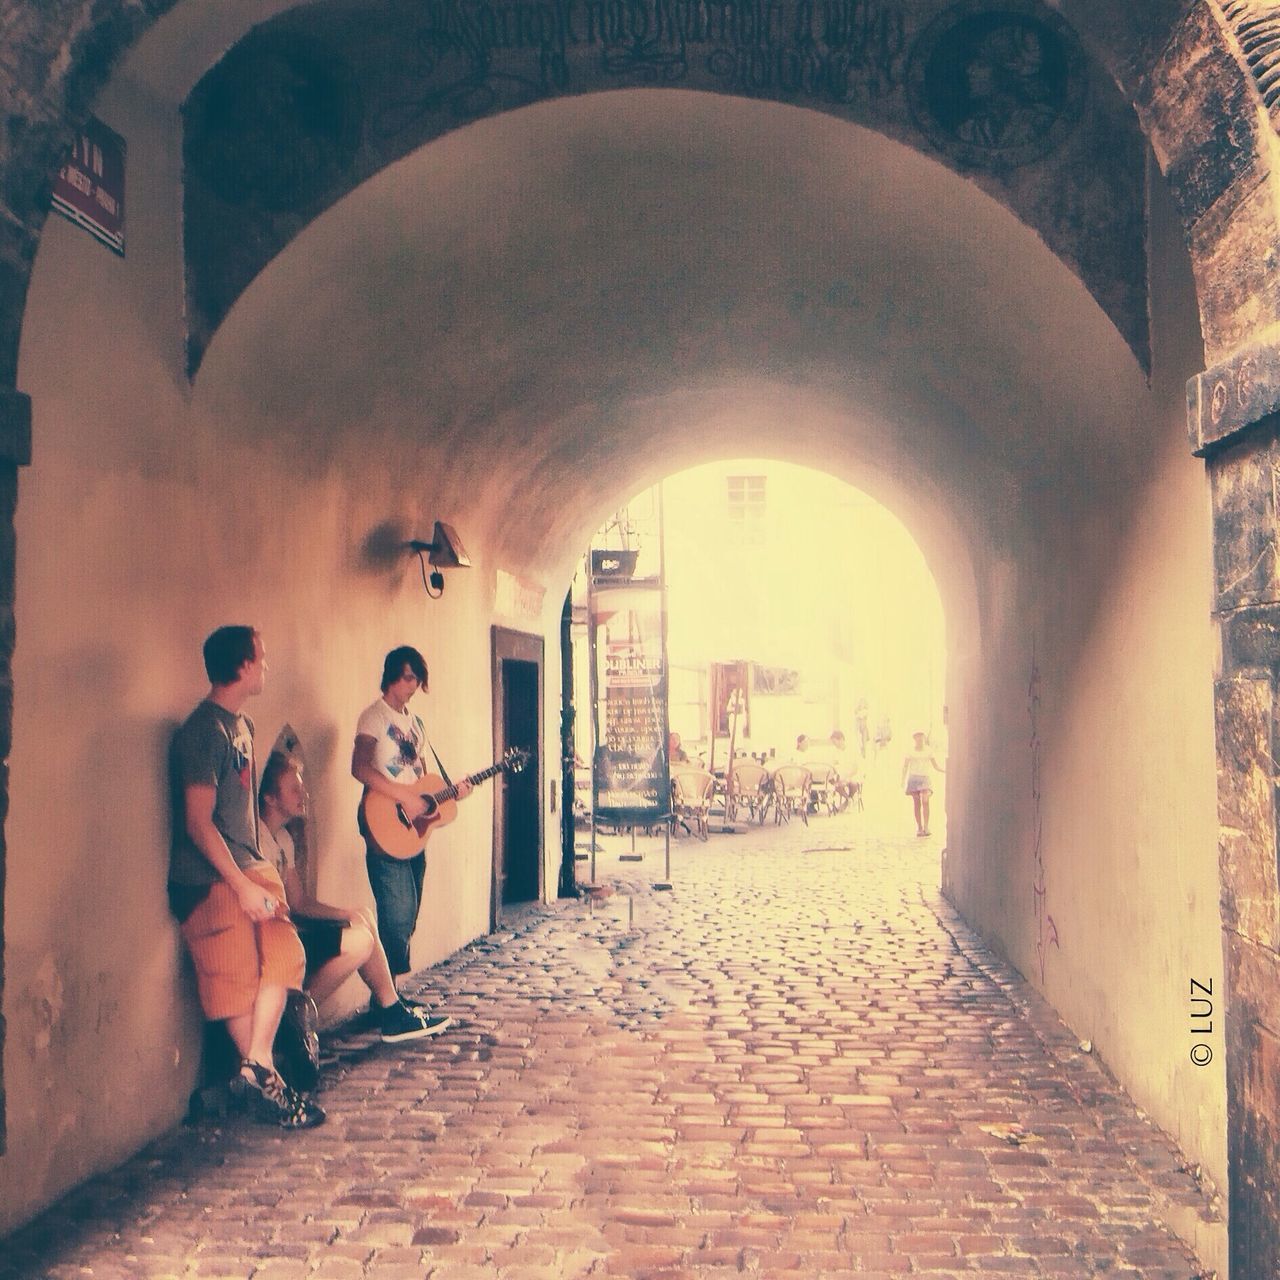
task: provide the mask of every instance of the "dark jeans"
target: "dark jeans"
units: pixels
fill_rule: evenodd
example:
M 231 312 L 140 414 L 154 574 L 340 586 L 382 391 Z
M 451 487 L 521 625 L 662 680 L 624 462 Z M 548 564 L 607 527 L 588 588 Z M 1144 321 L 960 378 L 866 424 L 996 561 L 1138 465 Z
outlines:
M 397 976 L 410 972 L 409 945 L 418 917 L 425 871 L 425 853 L 421 852 L 407 860 L 392 858 L 374 849 L 366 849 L 366 863 L 370 884 L 375 898 L 379 936 L 387 956 L 392 975 Z

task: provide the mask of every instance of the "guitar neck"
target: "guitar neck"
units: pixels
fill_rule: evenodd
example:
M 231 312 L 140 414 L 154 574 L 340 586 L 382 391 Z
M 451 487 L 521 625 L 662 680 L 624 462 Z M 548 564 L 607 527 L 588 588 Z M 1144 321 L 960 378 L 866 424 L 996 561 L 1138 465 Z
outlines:
M 498 762 L 483 770 L 465 777 L 463 781 L 473 785 L 487 780 L 503 770 L 506 766 L 505 762 Z M 436 804 L 456 798 L 459 784 L 455 782 L 440 791 L 430 794 L 429 799 Z

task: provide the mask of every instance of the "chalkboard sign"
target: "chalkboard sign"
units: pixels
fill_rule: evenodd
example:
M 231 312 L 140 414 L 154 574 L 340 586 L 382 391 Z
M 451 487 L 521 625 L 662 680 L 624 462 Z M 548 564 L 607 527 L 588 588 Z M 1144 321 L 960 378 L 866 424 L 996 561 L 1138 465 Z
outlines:
M 634 576 L 638 555 L 638 550 L 607 550 L 591 549 L 591 572 L 594 579 L 630 579 Z
M 597 585 L 591 595 L 590 633 L 595 692 L 596 746 L 593 767 L 593 800 L 596 817 L 604 822 L 653 823 L 670 811 L 669 765 L 667 755 L 667 691 L 662 588 L 657 582 Z

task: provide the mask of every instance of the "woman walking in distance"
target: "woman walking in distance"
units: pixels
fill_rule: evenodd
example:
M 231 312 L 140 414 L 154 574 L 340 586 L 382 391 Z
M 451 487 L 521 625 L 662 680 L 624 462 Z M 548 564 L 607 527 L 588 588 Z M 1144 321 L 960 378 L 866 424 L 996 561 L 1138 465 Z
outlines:
M 945 772 L 944 767 L 938 763 L 927 743 L 927 735 L 921 730 L 913 733 L 913 747 L 904 758 L 902 769 L 902 783 L 906 794 L 912 797 L 918 837 L 929 836 L 930 800 L 933 789 L 933 771 Z

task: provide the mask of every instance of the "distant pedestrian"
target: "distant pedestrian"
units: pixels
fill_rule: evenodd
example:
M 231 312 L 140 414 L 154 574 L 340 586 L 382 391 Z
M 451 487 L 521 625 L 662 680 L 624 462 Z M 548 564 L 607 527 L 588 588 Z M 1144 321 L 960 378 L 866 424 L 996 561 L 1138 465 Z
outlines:
M 858 699 L 855 709 L 855 721 L 859 742 L 861 756 L 865 759 L 870 736 L 869 725 L 869 709 L 867 701 L 865 697 Z
M 890 716 L 886 712 L 879 720 L 876 727 L 874 741 L 877 755 L 889 746 L 892 740 L 893 734 Z
M 913 733 L 914 748 L 904 758 L 902 770 L 902 782 L 905 794 L 912 796 L 918 838 L 929 836 L 930 800 L 933 789 L 933 770 L 945 774 L 945 768 L 939 764 L 927 742 L 927 735 L 923 730 Z

